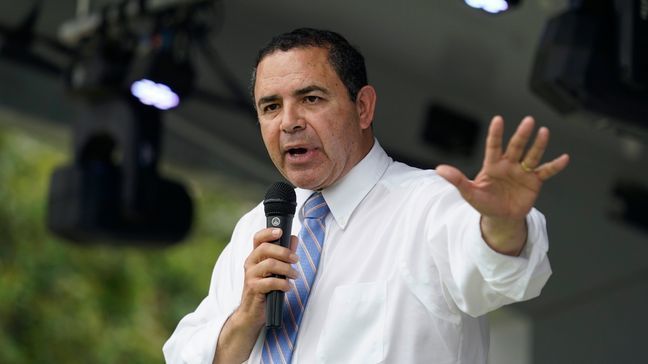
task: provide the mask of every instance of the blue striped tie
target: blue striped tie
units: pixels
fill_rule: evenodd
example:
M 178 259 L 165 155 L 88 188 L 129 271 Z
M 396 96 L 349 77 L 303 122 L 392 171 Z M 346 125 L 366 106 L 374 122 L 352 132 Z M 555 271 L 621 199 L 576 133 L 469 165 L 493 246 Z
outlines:
M 281 328 L 268 328 L 262 354 L 262 364 L 287 364 L 291 362 L 292 354 L 303 312 L 306 305 L 312 284 L 316 274 L 325 235 L 325 227 L 324 220 L 329 211 L 328 207 L 321 193 L 317 192 L 310 196 L 304 205 L 303 210 L 304 221 L 299 236 L 299 244 L 296 251 L 300 261 L 294 267 L 300 276 L 292 282 L 292 290 L 286 293 L 284 297 L 283 319 Z

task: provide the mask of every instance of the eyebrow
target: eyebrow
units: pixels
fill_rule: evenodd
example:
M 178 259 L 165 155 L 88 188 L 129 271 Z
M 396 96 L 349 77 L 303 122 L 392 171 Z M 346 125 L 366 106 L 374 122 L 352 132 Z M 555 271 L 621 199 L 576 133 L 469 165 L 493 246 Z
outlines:
M 322 87 L 315 85 L 311 85 L 297 90 L 294 93 L 295 97 L 296 96 L 304 95 L 314 91 L 318 91 L 328 95 L 329 91 L 326 89 Z
M 315 85 L 311 85 L 297 90 L 293 92 L 293 96 L 300 96 L 308 94 L 314 91 L 318 91 L 328 95 L 329 91 L 325 88 Z M 260 98 L 257 104 L 258 108 L 259 107 L 264 104 L 274 102 L 281 98 L 277 95 L 271 95 L 265 96 Z

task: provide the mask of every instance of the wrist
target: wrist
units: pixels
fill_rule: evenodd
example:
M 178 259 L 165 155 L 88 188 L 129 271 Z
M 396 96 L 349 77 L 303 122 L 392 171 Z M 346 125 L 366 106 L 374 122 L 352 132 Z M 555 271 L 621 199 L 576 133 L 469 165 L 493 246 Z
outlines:
M 240 363 L 245 362 L 249 357 L 255 342 L 263 325 L 263 321 L 260 325 L 255 325 L 253 320 L 239 308 L 232 313 L 225 323 L 220 333 L 213 362 L 215 364 Z
M 233 329 L 237 332 L 242 334 L 246 336 L 252 336 L 256 337 L 262 328 L 265 323 L 265 318 L 260 319 L 258 314 L 251 313 L 247 312 L 240 307 L 239 306 L 232 314 L 228 320 L 231 327 Z
M 511 256 L 519 256 L 526 242 L 527 234 L 526 218 L 518 219 L 511 219 L 491 217 L 482 215 L 480 222 L 480 227 L 483 238 L 489 247 L 498 253 Z

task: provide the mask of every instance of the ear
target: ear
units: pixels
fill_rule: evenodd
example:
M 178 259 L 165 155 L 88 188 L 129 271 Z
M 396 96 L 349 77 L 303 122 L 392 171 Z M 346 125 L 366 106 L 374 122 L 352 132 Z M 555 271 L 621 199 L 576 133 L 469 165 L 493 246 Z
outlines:
M 373 120 L 376 102 L 376 92 L 374 88 L 370 85 L 366 85 L 360 89 L 357 95 L 355 104 L 356 108 L 360 121 L 360 125 L 362 129 L 366 129 L 370 127 Z

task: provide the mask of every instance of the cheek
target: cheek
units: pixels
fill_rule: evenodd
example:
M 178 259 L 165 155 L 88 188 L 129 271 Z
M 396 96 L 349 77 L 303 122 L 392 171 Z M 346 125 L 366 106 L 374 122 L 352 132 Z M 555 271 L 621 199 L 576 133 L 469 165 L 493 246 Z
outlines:
M 348 155 L 350 148 L 350 141 L 349 136 L 344 133 L 335 133 L 332 128 L 331 130 L 327 131 L 325 145 L 326 153 L 328 157 L 333 163 L 337 165 L 341 164 L 344 160 L 346 155 Z
M 261 126 L 261 135 L 266 148 L 272 157 L 278 153 L 279 147 L 278 133 L 274 132 L 269 126 Z
M 332 153 L 339 154 L 347 154 L 353 147 L 357 138 L 356 130 L 355 130 L 347 124 L 337 123 L 326 129 L 326 137 L 329 143 L 329 149 Z

